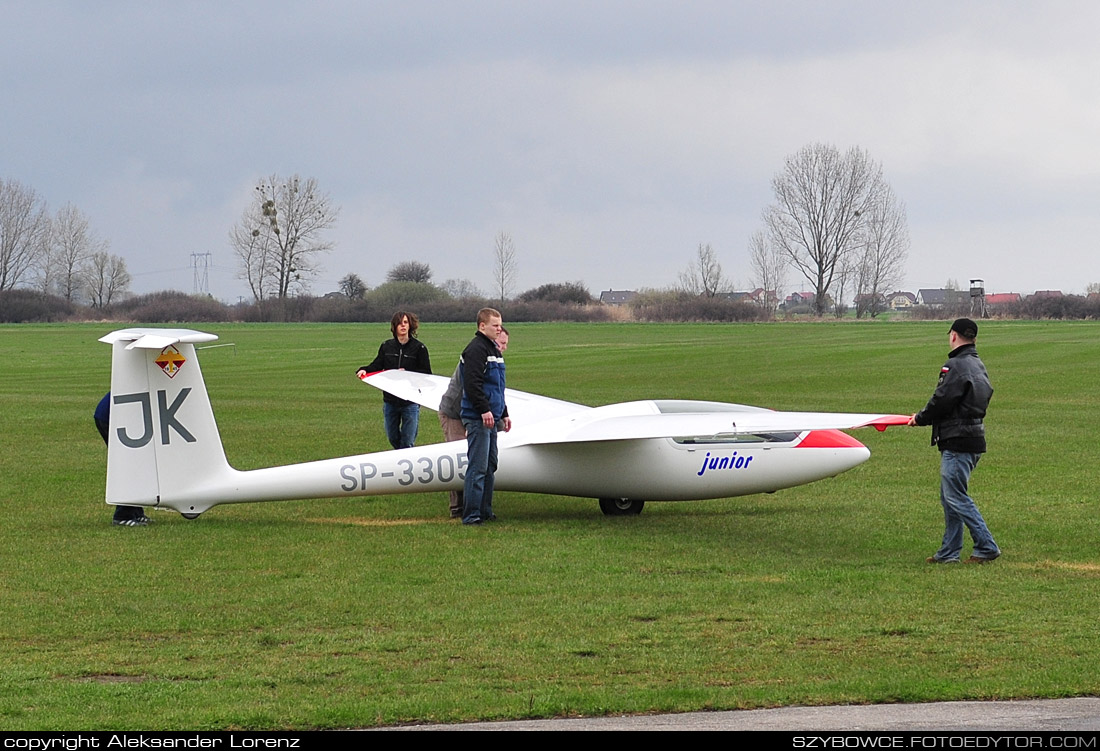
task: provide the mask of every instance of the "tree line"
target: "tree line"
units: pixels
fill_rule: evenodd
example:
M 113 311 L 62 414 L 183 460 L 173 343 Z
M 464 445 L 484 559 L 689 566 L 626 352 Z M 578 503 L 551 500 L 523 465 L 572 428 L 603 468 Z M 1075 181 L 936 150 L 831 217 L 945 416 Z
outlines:
M 109 244 L 95 234 L 86 215 L 73 205 L 67 203 L 54 213 L 50 212 L 45 201 L 33 189 L 18 182 L 0 177 L 0 292 L 28 288 L 55 296 L 70 304 L 87 304 L 96 308 L 105 307 L 128 290 L 131 280 L 124 259 L 109 252 Z
M 855 293 L 858 314 L 877 315 L 876 302 L 902 279 L 909 242 L 905 208 L 884 179 L 882 167 L 859 147 L 841 153 L 836 147 L 815 142 L 790 155 L 771 183 L 775 200 L 762 214 L 763 227 L 748 239 L 753 281 L 766 292 L 755 302 L 773 316 L 787 270 L 794 270 L 807 280 L 814 291 L 814 314 L 823 315 L 831 302 Z M 70 204 L 51 215 L 35 191 L 14 181 L 0 180 L 0 291 L 26 287 L 59 296 L 69 303 L 84 303 L 100 309 L 127 293 L 131 279 L 122 258 L 108 253 L 108 244 L 94 234 L 85 215 Z M 328 236 L 340 212 L 314 178 L 270 176 L 259 181 L 248 206 L 229 234 L 229 243 L 238 260 L 239 274 L 259 307 L 307 294 L 320 266 L 320 257 L 334 246 Z M 486 297 L 501 305 L 511 299 L 517 268 L 517 250 L 511 235 L 501 230 L 493 239 L 492 291 L 486 296 L 469 280 L 449 279 L 437 286 L 452 298 Z M 732 290 L 711 244 L 700 244 L 695 260 L 680 276 L 677 294 L 715 299 Z M 430 284 L 430 268 L 416 261 L 404 261 L 392 270 L 386 283 Z M 340 291 L 351 299 L 367 294 L 367 285 L 353 272 L 340 281 Z
M 860 147 L 841 150 L 829 144 L 810 143 L 787 157 L 771 182 L 773 201 L 761 211 L 760 227 L 746 240 L 752 284 L 764 292 L 752 300 L 766 318 L 775 316 L 790 272 L 805 280 L 814 294 L 809 312 L 817 316 L 846 313 L 846 300 L 854 300 L 856 317 L 875 316 L 883 309 L 883 296 L 901 284 L 910 247 L 905 205 L 886 180 L 883 167 Z M 67 303 L 103 308 L 116 304 L 128 293 L 130 278 L 122 258 L 109 253 L 108 243 L 94 234 L 85 215 L 70 204 L 51 214 L 32 188 L 0 178 L 0 293 L 24 287 L 59 297 Z M 341 212 L 313 178 L 270 176 L 258 181 L 249 204 L 227 237 L 238 261 L 239 275 L 249 288 L 254 309 L 273 317 L 294 317 L 290 309 L 304 305 L 291 301 L 308 296 L 324 253 L 334 246 L 328 236 Z M 357 273 L 347 273 L 339 282 L 339 292 L 353 309 L 374 303 L 443 304 L 451 300 L 483 300 L 500 307 L 509 302 L 590 305 L 595 302 L 580 282 L 552 283 L 515 295 L 518 255 L 512 236 L 502 229 L 492 240 L 489 291 L 464 278 L 435 283 L 429 265 L 411 259 L 391 267 L 384 283 L 372 290 Z M 722 309 L 734 290 L 711 243 L 699 243 L 695 256 L 673 286 L 664 290 L 645 290 L 631 310 L 669 311 L 678 307 L 686 319 L 691 311 L 702 318 L 740 316 Z

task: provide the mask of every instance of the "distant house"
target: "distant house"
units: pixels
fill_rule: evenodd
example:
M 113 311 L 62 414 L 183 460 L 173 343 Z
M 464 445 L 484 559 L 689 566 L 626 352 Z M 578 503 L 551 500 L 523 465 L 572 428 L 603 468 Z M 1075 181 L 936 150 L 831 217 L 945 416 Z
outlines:
M 744 301 L 752 303 L 763 307 L 774 308 L 778 303 L 778 298 L 775 290 L 766 291 L 762 288 L 755 288 L 753 291 L 744 293 Z
M 942 289 L 919 289 L 916 298 L 916 305 L 944 306 L 947 302 L 947 294 L 948 290 Z
M 885 296 L 886 300 L 886 305 L 892 310 L 897 310 L 909 308 L 917 304 L 917 297 L 913 293 L 904 291 L 896 291 Z
M 1028 296 L 1028 299 L 1042 299 L 1059 298 L 1063 297 L 1063 293 L 1059 290 L 1039 290 Z
M 750 295 L 752 293 L 740 291 L 733 291 L 729 292 L 718 292 L 713 296 L 718 299 L 723 299 L 736 302 L 751 302 Z
M 613 290 L 601 291 L 599 300 L 601 304 L 616 305 L 622 305 L 628 303 L 637 295 L 637 291 L 629 291 L 623 290 L 619 291 Z
M 857 308 L 868 310 L 873 306 L 878 310 L 882 310 L 886 308 L 887 300 L 884 294 L 880 293 L 876 295 L 868 294 L 860 294 L 855 296 L 854 301 Z
M 919 289 L 917 295 L 917 305 L 924 305 L 940 307 L 950 306 L 969 305 L 969 291 L 964 291 L 949 289 Z
M 814 305 L 815 294 L 810 292 L 793 292 L 785 298 L 785 307 L 794 307 L 804 305 Z
M 1020 294 L 1016 293 L 998 293 L 994 294 L 989 294 L 985 295 L 986 307 L 992 307 L 1008 305 L 1020 303 L 1022 298 Z

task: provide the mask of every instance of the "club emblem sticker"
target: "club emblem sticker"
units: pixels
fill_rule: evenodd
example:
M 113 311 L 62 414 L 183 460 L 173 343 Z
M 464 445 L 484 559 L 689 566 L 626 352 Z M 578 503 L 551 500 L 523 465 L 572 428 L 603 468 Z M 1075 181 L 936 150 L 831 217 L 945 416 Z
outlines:
M 174 378 L 186 361 L 174 344 L 164 348 L 155 360 L 156 363 L 169 378 Z

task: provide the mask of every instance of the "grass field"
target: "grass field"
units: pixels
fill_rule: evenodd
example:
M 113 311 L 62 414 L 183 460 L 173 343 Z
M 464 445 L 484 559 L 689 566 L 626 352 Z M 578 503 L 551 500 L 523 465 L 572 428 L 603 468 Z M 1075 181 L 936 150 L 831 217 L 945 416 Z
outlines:
M 821 704 L 1093 695 L 1100 692 L 1100 568 L 1096 498 L 1100 324 L 993 321 L 982 326 L 979 348 L 996 388 L 989 418 L 990 451 L 973 476 L 972 491 L 1005 555 L 989 567 L 925 565 L 939 543 L 938 458 L 927 428 L 856 432 L 872 451 L 870 462 L 834 479 L 769 495 L 713 501 L 648 505 L 640 517 L 604 518 L 594 500 L 502 493 L 494 504 L 501 523 L 472 530 L 449 521 L 443 494 L 220 506 L 195 521 L 155 511 L 149 528 L 113 528 L 103 497 L 105 452 L 90 415 L 109 382 L 110 348 L 96 342 L 112 325 L 0 326 L 0 504 L 0 729 L 333 728 L 416 722 Z M 923 406 L 947 351 L 946 322 L 728 325 L 510 325 L 509 382 L 512 387 L 590 404 L 654 397 L 714 399 L 787 409 L 910 413 Z M 202 350 L 203 368 L 230 462 L 242 469 L 382 450 L 381 395 L 354 380 L 354 368 L 372 359 L 386 325 L 205 325 L 233 347 Z M 421 333 L 439 373 L 449 373 L 473 326 L 424 324 Z M 420 443 L 441 440 L 433 412 L 423 413 Z

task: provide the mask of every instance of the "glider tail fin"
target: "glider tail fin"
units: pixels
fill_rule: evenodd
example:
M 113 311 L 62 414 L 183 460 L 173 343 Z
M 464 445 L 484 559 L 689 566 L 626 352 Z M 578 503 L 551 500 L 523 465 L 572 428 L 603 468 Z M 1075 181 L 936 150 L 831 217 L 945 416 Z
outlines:
M 195 344 L 215 340 L 215 335 L 184 329 L 129 329 L 112 332 L 99 341 L 112 344 L 111 404 L 106 497 L 107 504 L 157 506 L 165 499 L 187 497 L 196 489 L 223 480 L 233 472 L 227 462 L 195 350 Z M 189 509 L 196 515 L 212 504 Z

